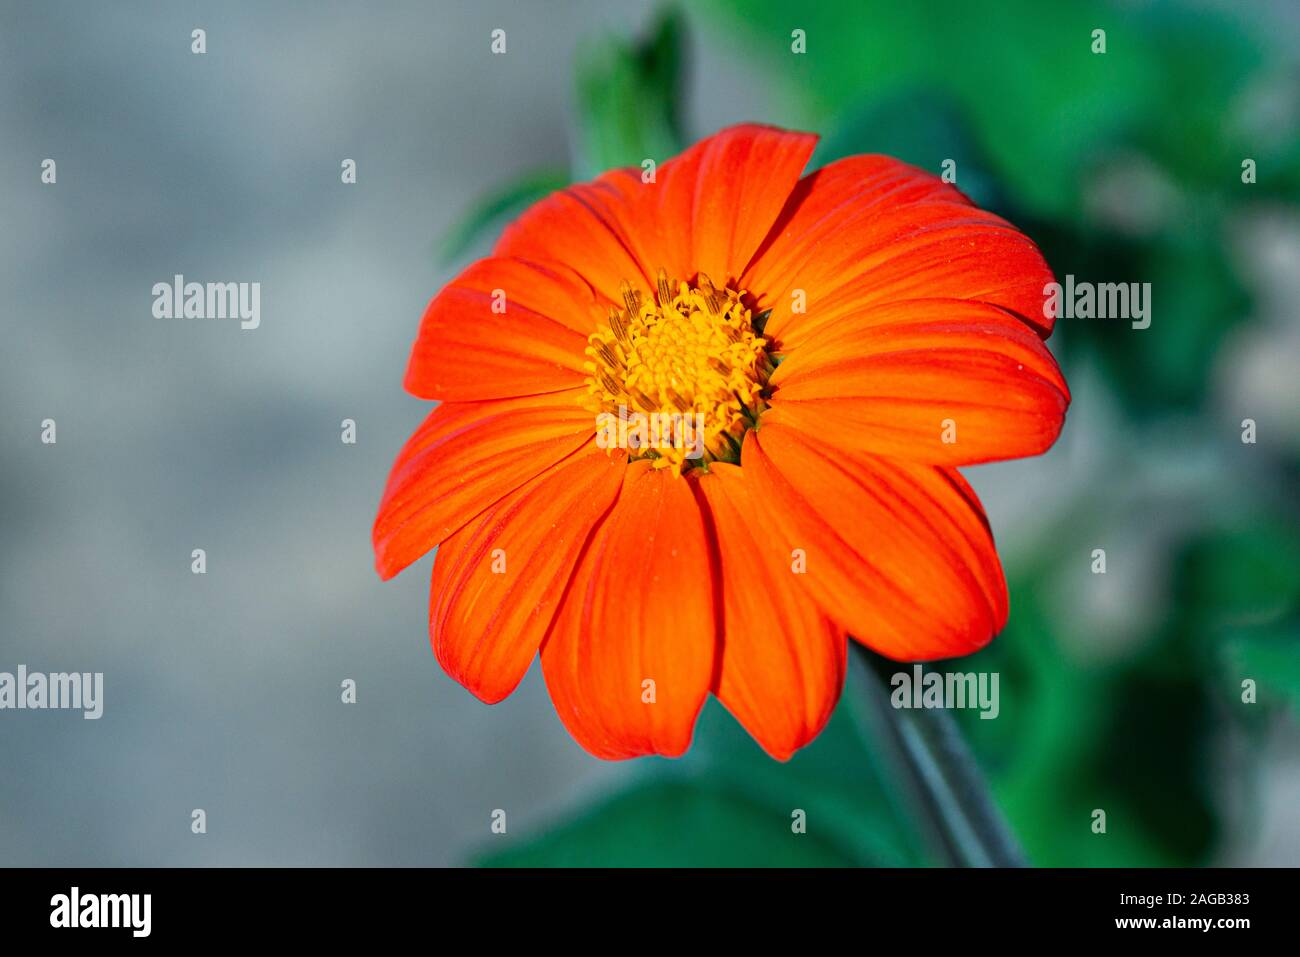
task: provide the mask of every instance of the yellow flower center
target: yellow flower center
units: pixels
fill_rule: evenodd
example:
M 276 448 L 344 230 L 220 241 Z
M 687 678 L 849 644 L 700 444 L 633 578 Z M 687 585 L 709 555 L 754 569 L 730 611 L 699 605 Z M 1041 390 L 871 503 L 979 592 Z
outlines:
M 587 350 L 587 407 L 597 413 L 597 437 L 605 448 L 625 448 L 635 457 L 653 459 L 655 468 L 671 467 L 678 471 L 714 460 L 739 461 L 740 439 L 766 405 L 762 394 L 774 366 L 766 351 L 767 341 L 756 333 L 750 311 L 741 301 L 742 293 L 730 288 L 718 289 L 701 273 L 696 284 L 670 280 L 661 268 L 655 295 L 647 297 L 626 281 L 621 285 L 625 308 L 609 310 L 608 326 L 590 334 Z

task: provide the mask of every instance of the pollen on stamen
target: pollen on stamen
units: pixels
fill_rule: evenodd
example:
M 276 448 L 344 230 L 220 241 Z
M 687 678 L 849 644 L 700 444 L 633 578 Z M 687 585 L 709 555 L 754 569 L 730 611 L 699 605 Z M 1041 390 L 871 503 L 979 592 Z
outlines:
M 606 325 L 589 336 L 584 367 L 588 374 L 586 404 L 598 417 L 598 434 L 606 448 L 625 448 L 635 457 L 652 459 L 656 468 L 671 468 L 677 472 L 715 460 L 738 461 L 741 438 L 765 406 L 764 389 L 774 367 L 766 351 L 768 341 L 755 333 L 751 312 L 742 301 L 743 293 L 729 287 L 719 289 L 702 273 L 695 284 L 669 278 L 661 268 L 653 295 L 645 295 L 625 280 L 620 291 L 624 308 L 610 307 Z

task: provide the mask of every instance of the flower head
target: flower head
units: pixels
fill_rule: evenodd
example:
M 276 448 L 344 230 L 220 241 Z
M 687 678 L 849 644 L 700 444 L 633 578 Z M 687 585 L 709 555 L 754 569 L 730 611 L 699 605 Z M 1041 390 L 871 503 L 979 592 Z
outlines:
M 669 425 L 667 438 L 678 438 L 676 424 L 685 431 L 698 422 L 699 442 L 660 442 L 640 444 L 655 467 L 683 468 L 692 458 L 698 465 L 719 459 L 738 461 L 744 430 L 755 422 L 773 366 L 740 293 L 731 289 L 718 290 L 704 274 L 694 284 L 670 281 L 661 269 L 653 296 L 643 296 L 625 282 L 622 306 L 610 308 L 608 327 L 593 332 L 586 352 L 591 361 L 585 364 L 591 409 L 623 415 L 630 409 Z
M 404 382 L 410 393 L 440 402 L 397 456 L 373 529 L 377 569 L 389 578 L 436 546 L 430 605 L 432 648 L 446 671 L 487 703 L 510 694 L 540 649 L 544 677 L 562 722 L 585 748 L 605 758 L 684 752 L 703 701 L 714 693 L 772 756 L 785 758 L 819 733 L 841 693 L 848 636 L 898 661 L 965 655 L 985 645 L 1007 620 L 1006 584 L 982 508 L 955 467 L 1041 453 L 1056 440 L 1068 402 L 1068 388 L 1043 341 L 1052 331 L 1041 304 L 1051 273 L 1031 240 L 932 175 L 883 156 L 852 156 L 800 178 L 816 140 L 808 134 L 747 124 L 722 131 L 663 164 L 651 183 L 637 170 L 618 170 L 549 196 L 507 228 L 492 256 L 471 265 L 432 300 L 420 326 Z

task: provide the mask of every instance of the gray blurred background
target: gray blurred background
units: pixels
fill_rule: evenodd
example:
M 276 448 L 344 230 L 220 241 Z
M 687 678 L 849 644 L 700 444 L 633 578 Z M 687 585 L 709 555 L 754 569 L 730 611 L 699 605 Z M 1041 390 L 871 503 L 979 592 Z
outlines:
M 590 759 L 559 725 L 536 667 L 507 702 L 487 708 L 442 673 L 430 652 L 426 623 L 429 558 L 384 585 L 373 572 L 369 530 L 391 459 L 428 407 L 400 390 L 407 352 L 425 303 L 453 271 L 437 265 L 436 244 L 473 197 L 527 169 L 570 160 L 573 47 L 585 37 L 640 28 L 651 3 L 580 2 L 20 4 L 0 2 L 0 441 L 0 670 L 105 672 L 104 717 L 87 722 L 76 712 L 0 712 L 0 865 L 450 864 L 463 862 L 487 841 L 490 811 L 508 809 L 512 833 L 527 834 L 567 808 L 618 786 L 635 768 Z M 1059 496 L 1089 481 L 1088 463 L 1106 437 L 1106 412 L 1073 380 L 1077 400 L 1062 443 L 1046 458 L 973 473 L 1008 557 Z M 795 122 L 740 55 L 694 35 L 688 126 L 701 134 L 742 119 Z M 261 282 L 261 326 L 153 320 L 151 286 L 179 273 L 195 281 Z M 1261 830 L 1228 856 L 1230 863 L 1300 861 L 1293 809 L 1300 804 L 1295 734 L 1286 734 L 1268 765 Z M 1100 619 L 1139 602 L 1143 582 L 1113 576 L 1077 604 Z M 489 32 L 508 30 L 509 54 L 489 55 Z M 40 422 L 57 420 L 58 445 L 40 444 Z M 191 575 L 191 549 L 207 550 L 207 575 Z M 43 158 L 57 160 L 57 186 L 39 182 Z M 357 420 L 357 445 L 340 443 L 341 419 Z M 342 159 L 357 160 L 358 184 L 340 183 Z M 340 681 L 356 679 L 358 703 L 340 703 Z M 193 28 L 207 30 L 207 54 L 189 52 Z M 207 834 L 191 834 L 192 809 L 207 811 Z

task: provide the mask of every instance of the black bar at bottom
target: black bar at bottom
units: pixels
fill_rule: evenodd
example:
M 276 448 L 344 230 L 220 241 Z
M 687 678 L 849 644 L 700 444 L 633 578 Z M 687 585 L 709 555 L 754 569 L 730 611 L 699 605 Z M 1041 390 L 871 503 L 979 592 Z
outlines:
M 923 941 L 1042 940 L 1044 934 L 1078 941 L 1104 937 L 1186 941 L 1194 936 L 1228 947 L 1257 933 L 1278 935 L 1296 926 L 1296 869 L 1122 870 L 848 870 L 802 871 L 339 869 L 0 869 L 0 927 L 7 943 L 38 936 L 82 943 L 150 941 L 205 943 L 284 940 L 295 944 L 427 940 L 432 932 L 449 946 L 465 938 L 497 941 L 512 934 L 533 935 L 535 944 L 565 933 L 632 935 L 598 939 L 693 939 L 702 922 L 733 941 L 758 933 L 807 931 L 823 941 L 833 925 L 864 940 L 877 939 L 880 931 L 917 932 Z

